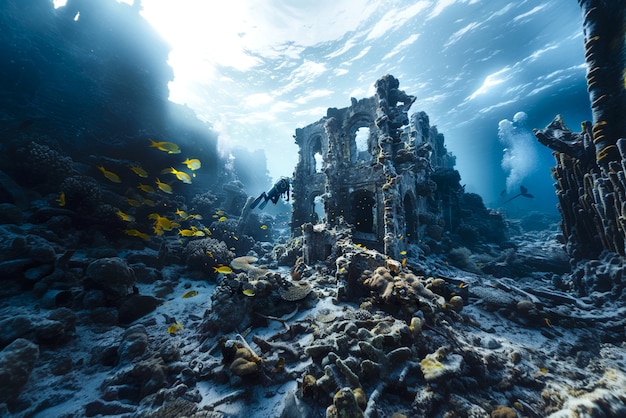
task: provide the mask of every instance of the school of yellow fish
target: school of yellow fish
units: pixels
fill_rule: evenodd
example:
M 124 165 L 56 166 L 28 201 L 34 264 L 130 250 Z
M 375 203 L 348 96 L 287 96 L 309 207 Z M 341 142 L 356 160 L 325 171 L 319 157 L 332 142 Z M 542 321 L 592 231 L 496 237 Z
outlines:
M 192 177 L 196 177 L 195 171 L 202 167 L 201 161 L 196 158 L 187 158 L 179 163 L 192 173 L 173 167 L 166 167 L 158 173 L 162 175 L 172 174 L 176 180 L 172 181 L 163 181 L 158 177 L 154 176 L 154 186 L 147 184 L 145 180 L 126 192 L 125 201 L 128 205 L 131 212 L 136 208 L 143 206 L 156 207 L 155 200 L 147 196 L 158 196 L 158 193 L 173 194 L 173 186 L 176 181 L 186 184 L 192 184 Z M 157 236 L 162 236 L 165 232 L 176 231 L 180 237 L 203 237 L 211 234 L 210 230 L 205 227 L 199 228 L 193 224 L 186 228 L 182 228 L 181 222 L 202 220 L 204 218 L 199 214 L 190 214 L 180 209 L 176 209 L 176 219 L 171 219 L 156 212 L 151 213 L 147 216 L 152 222 L 153 226 L 152 233 Z M 149 147 L 170 154 L 180 154 L 182 149 L 176 144 L 171 142 L 150 140 Z M 118 184 L 122 184 L 122 177 L 116 173 L 108 169 L 103 164 L 96 167 L 108 181 Z M 128 168 L 133 174 L 143 179 L 148 179 L 151 175 L 138 163 L 129 163 Z M 148 233 L 130 227 L 122 231 L 127 235 L 149 241 L 151 237 Z M 132 225 L 136 220 L 132 214 L 117 209 L 116 214 L 122 221 Z M 66 205 L 65 193 L 61 192 L 56 200 L 57 204 L 62 207 Z M 218 211 L 214 217 L 221 221 L 227 220 L 222 211 Z

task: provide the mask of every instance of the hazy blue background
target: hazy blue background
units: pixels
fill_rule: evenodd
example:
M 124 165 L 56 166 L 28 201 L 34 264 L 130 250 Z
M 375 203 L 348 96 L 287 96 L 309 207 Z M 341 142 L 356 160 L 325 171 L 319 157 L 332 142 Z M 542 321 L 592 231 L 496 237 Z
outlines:
M 490 207 L 499 207 L 503 190 L 508 188 L 506 196 L 514 195 L 524 183 L 536 199 L 519 198 L 504 206 L 510 211 L 555 210 L 556 200 L 549 168 L 553 162 L 550 151 L 537 144 L 529 130 L 544 127 L 560 112 L 572 130 L 579 130 L 580 121 L 591 118 L 586 87 L 580 10 L 574 0 L 495 1 L 491 0 L 386 1 L 374 0 L 244 0 L 220 2 L 201 0 L 143 0 L 144 14 L 174 47 L 169 59 L 177 78 L 170 86 L 171 100 L 191 106 L 203 120 L 211 122 L 220 135 L 220 147 L 225 154 L 235 147 L 265 150 L 271 176 L 291 175 L 298 158 L 292 135 L 296 129 L 324 117 L 327 107 L 347 107 L 351 97 L 360 98 L 375 94 L 371 86 L 381 76 L 389 72 L 399 78 L 403 90 L 418 97 L 410 112 L 424 110 L 430 115 L 430 122 L 445 134 L 447 146 L 457 157 L 457 166 L 468 191 L 479 193 Z M 526 121 L 520 113 L 517 123 L 512 122 L 517 111 L 526 113 Z

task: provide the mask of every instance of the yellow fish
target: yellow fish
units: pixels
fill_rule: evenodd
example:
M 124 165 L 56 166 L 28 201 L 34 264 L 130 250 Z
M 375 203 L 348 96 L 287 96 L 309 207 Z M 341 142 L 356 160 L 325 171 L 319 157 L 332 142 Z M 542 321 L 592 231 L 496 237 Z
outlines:
M 127 222 L 131 222 L 135 221 L 135 218 L 132 216 L 125 213 L 120 210 L 119 209 L 116 213 L 120 219 Z
M 400 255 L 406 255 L 407 253 L 407 251 L 402 251 L 401 250 Z
M 268 229 L 268 226 L 264 224 L 259 227 L 263 230 L 264 230 Z
M 178 209 L 176 209 L 175 214 L 184 220 L 188 219 L 189 217 L 189 216 L 185 211 Z
M 401 265 L 404 267 L 406 265 L 407 259 L 408 258 L 403 258 L 401 262 Z
M 217 219 L 219 222 L 223 222 L 227 220 L 227 217 L 226 216 L 222 216 Z
M 121 181 L 120 177 L 116 174 L 110 171 L 106 170 L 104 166 L 98 166 L 97 168 L 101 171 L 106 178 L 112 182 L 117 183 L 121 183 Z
M 146 241 L 150 241 L 150 237 L 146 234 L 141 232 L 136 229 L 128 229 L 124 231 L 126 235 L 138 237 Z
M 221 210 L 216 211 L 216 213 L 214 214 L 219 215 L 223 215 L 225 212 L 224 211 L 220 209 Z
M 169 142 L 161 141 L 163 142 L 157 142 L 151 139 L 149 139 L 151 143 L 150 146 L 156 148 L 161 151 L 167 152 L 169 154 L 178 154 L 181 152 L 180 148 L 176 144 Z
M 145 185 L 140 183 L 137 187 L 139 189 L 145 192 L 150 194 L 154 194 L 155 193 L 155 189 L 151 186 L 149 185 Z
M 146 170 L 139 166 L 131 165 L 128 167 L 138 176 L 143 178 L 147 178 L 148 176 L 148 172 L 147 174 Z
M 204 229 L 203 227 L 203 231 L 207 234 L 205 235 L 211 235 L 211 233 L 210 228 L 209 230 L 206 226 Z
M 196 231 L 189 229 L 182 229 L 184 230 L 179 229 L 178 232 L 178 234 L 185 237 L 198 236 L 197 234 L 196 236 L 196 232 L 201 232 L 203 236 L 205 234 L 201 231 Z
M 176 323 L 173 323 L 168 326 L 167 331 L 168 333 L 172 335 L 177 333 L 178 331 L 183 329 L 183 325 L 179 322 L 181 321 L 177 321 Z
M 192 297 L 197 296 L 199 292 L 195 290 L 191 290 L 186 292 L 182 295 L 182 298 L 188 298 Z
M 176 222 L 174 222 L 165 217 L 161 216 L 157 213 L 153 213 L 147 216 L 150 217 L 148 218 L 155 220 L 155 226 L 167 231 L 171 231 L 173 228 L 178 227 L 181 225 Z
M 188 215 L 187 219 L 203 220 L 203 216 L 199 214 L 190 214 L 192 215 Z
M 126 201 L 130 206 L 137 207 L 141 206 L 141 202 L 135 199 L 130 198 L 126 198 Z
M 174 174 L 177 178 L 179 180 L 183 182 L 183 183 L 190 184 L 192 183 L 191 177 L 186 173 L 182 171 L 176 170 L 176 169 L 172 167 L 164 169 L 160 172 L 163 174 L 168 174 L 166 173 Z
M 201 163 L 199 159 L 187 159 L 181 163 L 186 165 L 188 169 L 192 170 L 196 170 L 200 168 L 201 168 Z
M 155 206 L 155 202 L 153 200 L 149 199 L 143 199 L 142 203 L 146 205 L 151 207 Z
M 246 296 L 251 297 L 255 296 L 255 294 L 254 290 L 250 289 L 246 289 L 241 292 Z
M 63 207 L 64 206 L 66 205 L 66 201 L 64 192 L 61 192 L 59 196 L 56 200 L 57 203 L 58 201 L 59 206 Z
M 173 192 L 172 187 L 168 184 L 161 182 L 157 177 L 156 180 L 156 184 L 159 190 L 160 190 L 168 194 L 172 194 Z
M 232 270 L 230 267 L 222 265 L 221 265 L 217 267 L 213 267 L 214 271 L 217 273 L 227 274 L 232 272 Z

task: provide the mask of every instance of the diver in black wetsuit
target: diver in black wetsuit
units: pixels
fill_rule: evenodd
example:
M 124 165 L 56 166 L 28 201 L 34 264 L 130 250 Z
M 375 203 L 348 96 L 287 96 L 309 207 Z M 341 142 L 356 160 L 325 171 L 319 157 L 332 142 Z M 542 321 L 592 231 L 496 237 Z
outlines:
M 254 201 L 251 205 L 251 208 L 254 209 L 258 204 L 260 209 L 264 209 L 270 199 L 275 206 L 282 195 L 286 195 L 286 201 L 289 201 L 290 183 L 290 179 L 286 177 L 283 177 L 278 180 L 268 192 L 264 192 L 258 197 Z M 264 199 L 263 203 L 260 201 Z

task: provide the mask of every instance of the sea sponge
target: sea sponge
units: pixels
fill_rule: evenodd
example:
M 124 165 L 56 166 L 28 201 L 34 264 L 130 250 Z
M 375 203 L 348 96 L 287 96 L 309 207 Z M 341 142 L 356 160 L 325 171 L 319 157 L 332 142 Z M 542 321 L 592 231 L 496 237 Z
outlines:
M 260 366 L 261 358 L 256 355 L 246 344 L 236 340 L 228 340 L 222 342 L 222 354 L 225 362 L 230 363 L 229 368 L 232 373 L 237 376 L 246 376 L 255 374 L 260 371 Z
M 333 398 L 333 404 L 327 408 L 326 415 L 327 418 L 363 418 L 363 412 L 359 407 L 354 393 L 350 388 L 344 387 L 337 391 Z
M 455 295 L 448 301 L 447 305 L 456 312 L 460 312 L 463 308 L 464 304 L 463 298 L 461 296 Z

